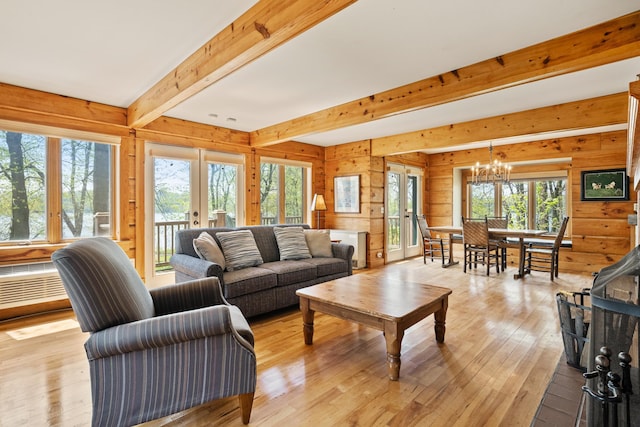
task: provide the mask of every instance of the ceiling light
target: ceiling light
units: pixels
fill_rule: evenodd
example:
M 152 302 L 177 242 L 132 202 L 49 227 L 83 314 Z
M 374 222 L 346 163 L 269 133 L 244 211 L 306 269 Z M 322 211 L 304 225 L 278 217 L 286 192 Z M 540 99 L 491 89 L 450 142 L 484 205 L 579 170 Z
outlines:
M 481 167 L 479 162 L 471 168 L 472 172 L 472 177 L 473 183 L 486 182 L 492 181 L 493 182 L 500 181 L 507 182 L 510 180 L 511 166 L 505 163 L 493 159 L 492 155 L 493 151 L 492 142 L 490 142 L 489 149 L 489 162 L 485 167 Z

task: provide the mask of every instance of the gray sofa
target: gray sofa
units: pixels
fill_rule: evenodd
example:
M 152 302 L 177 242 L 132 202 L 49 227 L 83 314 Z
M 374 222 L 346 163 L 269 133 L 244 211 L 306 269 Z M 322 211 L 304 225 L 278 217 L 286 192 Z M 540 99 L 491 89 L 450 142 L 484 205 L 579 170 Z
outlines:
M 352 260 L 354 249 L 350 244 L 331 243 L 332 257 L 316 257 L 298 260 L 280 260 L 280 252 L 273 227 L 283 227 L 296 226 L 310 229 L 307 224 L 297 225 L 267 225 L 232 228 L 206 228 L 181 230 L 176 233 L 175 252 L 170 261 L 175 271 L 175 283 L 211 276 L 218 277 L 225 297 L 228 302 L 239 307 L 246 318 L 298 304 L 299 300 L 295 292 L 298 289 L 352 274 Z M 220 240 L 216 237 L 217 233 L 237 230 L 251 230 L 264 264 L 233 271 L 223 270 L 219 264 L 200 258 L 194 248 L 193 241 L 204 231 L 208 232 L 220 246 Z

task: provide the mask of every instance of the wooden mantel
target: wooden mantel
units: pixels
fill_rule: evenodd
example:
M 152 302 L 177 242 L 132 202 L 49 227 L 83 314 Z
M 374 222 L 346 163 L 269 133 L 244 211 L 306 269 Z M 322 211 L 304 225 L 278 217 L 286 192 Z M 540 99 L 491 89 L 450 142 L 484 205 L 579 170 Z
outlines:
M 638 192 L 640 179 L 640 113 L 640 80 L 629 83 L 629 108 L 627 162 L 627 171 L 633 180 L 633 189 Z

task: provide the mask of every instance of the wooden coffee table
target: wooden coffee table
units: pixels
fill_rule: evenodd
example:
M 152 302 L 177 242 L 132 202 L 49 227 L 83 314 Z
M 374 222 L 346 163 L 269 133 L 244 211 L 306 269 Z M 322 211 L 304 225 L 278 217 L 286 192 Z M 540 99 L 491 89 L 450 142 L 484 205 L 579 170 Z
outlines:
M 448 296 L 452 291 L 446 288 L 367 274 L 357 274 L 297 290 L 296 294 L 300 297 L 300 307 L 303 318 L 303 329 L 305 344 L 311 345 L 313 341 L 313 327 L 315 311 L 352 321 L 383 331 L 386 341 L 389 378 L 396 381 L 399 377 L 401 343 L 406 329 L 433 313 L 435 318 L 435 333 L 437 342 L 444 342 L 446 313 L 448 306 Z

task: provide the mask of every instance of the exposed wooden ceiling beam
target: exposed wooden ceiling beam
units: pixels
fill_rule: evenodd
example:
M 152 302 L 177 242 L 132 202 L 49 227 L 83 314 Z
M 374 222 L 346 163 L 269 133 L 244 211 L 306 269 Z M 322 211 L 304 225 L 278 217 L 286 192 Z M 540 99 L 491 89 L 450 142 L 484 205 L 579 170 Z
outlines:
M 261 0 L 255 5 L 200 48 L 168 74 L 128 107 L 128 126 L 139 129 L 158 118 L 168 110 L 212 84 L 333 15 L 358 0 Z
M 0 119 L 25 122 L 40 125 L 61 128 L 66 128 L 83 131 L 100 133 L 108 135 L 125 136 L 129 135 L 125 109 L 89 101 L 6 84 L 0 82 Z
M 616 94 L 552 106 L 471 121 L 381 138 L 372 139 L 371 152 L 373 156 L 385 156 L 393 154 L 431 149 L 448 148 L 479 141 L 543 133 L 560 130 L 573 130 L 627 123 L 627 112 L 628 94 L 623 92 Z
M 637 56 L 640 49 L 640 11 L 607 22 L 535 45 L 423 80 L 326 109 L 252 132 L 250 136 L 252 146 L 264 146 L 298 138 L 305 135 L 364 123 L 393 115 L 433 106 L 538 80 L 607 64 Z

